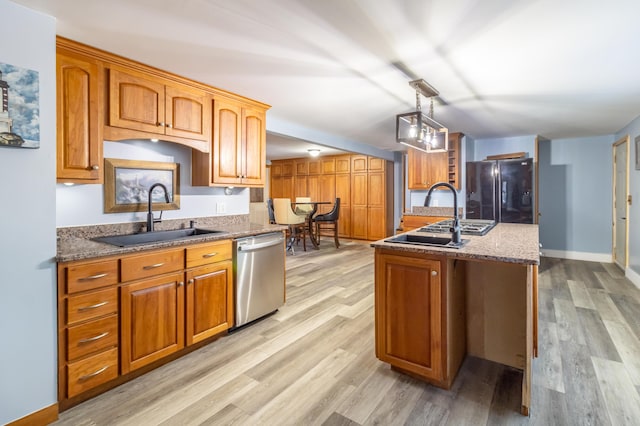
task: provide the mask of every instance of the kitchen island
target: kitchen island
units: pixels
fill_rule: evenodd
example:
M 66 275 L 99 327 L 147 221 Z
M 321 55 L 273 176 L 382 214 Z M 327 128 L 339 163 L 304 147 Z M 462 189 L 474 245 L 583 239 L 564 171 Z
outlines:
M 397 370 L 446 389 L 450 388 L 465 356 L 469 355 L 511 366 L 523 371 L 521 405 L 521 413 L 528 416 L 531 399 L 531 364 L 537 350 L 537 279 L 539 258 L 538 225 L 500 223 L 484 236 L 463 235 L 463 239 L 468 240 L 460 249 L 397 243 L 380 240 L 371 244 L 375 249 L 375 282 L 376 356 Z M 414 230 L 406 235 L 429 235 L 442 237 L 448 234 L 432 234 Z

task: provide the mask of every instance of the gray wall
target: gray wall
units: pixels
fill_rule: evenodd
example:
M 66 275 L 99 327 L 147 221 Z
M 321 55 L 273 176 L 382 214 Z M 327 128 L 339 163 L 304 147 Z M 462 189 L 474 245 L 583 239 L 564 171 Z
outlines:
M 632 195 L 633 203 L 630 205 L 628 222 L 629 226 L 629 268 L 635 276 L 636 285 L 640 286 L 640 170 L 635 170 L 635 160 L 640 153 L 636 152 L 635 138 L 640 135 L 640 117 L 638 117 L 616 135 L 616 140 L 626 135 L 630 135 L 630 152 L 629 156 L 630 162 L 629 189 L 629 194 Z
M 613 135 L 604 136 L 546 141 L 542 140 L 539 145 L 539 178 L 540 241 L 543 245 L 543 250 L 553 250 L 565 252 L 580 252 L 583 259 L 606 260 L 611 261 L 612 239 L 612 151 Z
M 55 20 L 5 0 L 0 0 L 0 37 L 1 43 L 0 62 L 38 71 L 39 75 L 40 149 L 27 149 L 0 147 L 0 180 L 2 184 L 0 210 L 0 292 L 0 337 L 2 344 L 0 351 L 0 424 L 6 424 L 57 402 L 56 384 L 57 372 L 55 262 L 56 248 L 55 207 Z

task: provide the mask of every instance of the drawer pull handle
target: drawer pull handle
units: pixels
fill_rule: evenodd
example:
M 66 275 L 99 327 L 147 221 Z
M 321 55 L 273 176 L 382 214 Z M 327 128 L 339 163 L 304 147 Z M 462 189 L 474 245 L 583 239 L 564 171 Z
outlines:
M 202 255 L 203 258 L 210 258 L 215 256 L 219 253 L 215 252 L 211 252 L 213 253 L 210 253 Z
M 144 270 L 148 270 L 153 269 L 160 267 L 164 265 L 164 263 L 156 263 L 158 264 L 148 265 L 143 267 Z
M 98 375 L 102 373 L 108 369 L 109 367 L 110 366 L 105 366 L 100 369 L 94 372 L 83 376 L 78 379 L 80 381 L 85 381 Z
M 105 337 L 110 334 L 109 333 L 108 331 L 99 335 L 89 338 L 82 339 L 77 343 L 83 344 L 90 343 Z
M 83 312 L 89 310 L 95 309 L 106 305 L 110 302 L 106 301 L 105 301 L 93 305 L 87 306 L 82 307 L 78 308 L 78 311 Z
M 87 281 L 94 280 L 106 277 L 109 274 L 107 273 L 100 273 L 102 274 L 98 274 L 86 277 L 80 278 L 79 281 Z

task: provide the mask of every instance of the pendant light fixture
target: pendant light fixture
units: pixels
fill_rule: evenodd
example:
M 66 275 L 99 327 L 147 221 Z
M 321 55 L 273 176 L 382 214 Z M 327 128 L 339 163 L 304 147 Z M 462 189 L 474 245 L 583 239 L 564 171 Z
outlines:
M 444 126 L 433 119 L 433 97 L 440 93 L 422 79 L 410 81 L 409 85 L 415 89 L 416 93 L 416 111 L 408 113 L 400 114 L 396 115 L 396 141 L 400 143 L 427 153 L 444 152 L 448 151 L 448 129 Z M 421 95 L 430 99 L 430 105 L 428 114 L 424 114 L 421 109 Z

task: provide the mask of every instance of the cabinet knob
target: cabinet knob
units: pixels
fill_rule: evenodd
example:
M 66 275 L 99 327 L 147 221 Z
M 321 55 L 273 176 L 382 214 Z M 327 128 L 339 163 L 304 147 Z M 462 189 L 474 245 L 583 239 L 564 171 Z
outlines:
M 158 121 L 157 126 L 164 127 L 165 125 L 165 123 L 163 122 L 159 122 Z
M 93 170 L 98 170 L 101 168 L 97 165 L 92 165 L 91 168 Z
M 432 276 L 437 276 L 438 274 L 438 272 L 434 270 L 432 270 L 431 273 Z
M 181 281 L 177 283 L 178 287 L 180 287 L 184 286 L 184 282 L 182 281 Z
M 189 279 L 187 283 L 188 284 L 190 285 L 194 283 L 194 280 L 193 279 Z
M 166 127 L 171 128 L 172 128 L 172 125 L 170 124 L 166 124 Z

